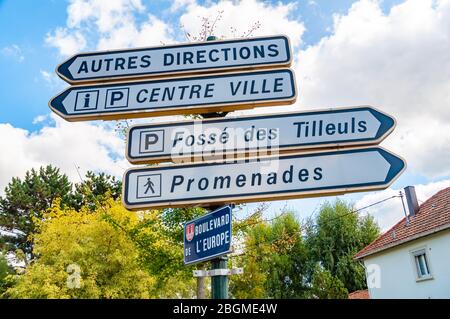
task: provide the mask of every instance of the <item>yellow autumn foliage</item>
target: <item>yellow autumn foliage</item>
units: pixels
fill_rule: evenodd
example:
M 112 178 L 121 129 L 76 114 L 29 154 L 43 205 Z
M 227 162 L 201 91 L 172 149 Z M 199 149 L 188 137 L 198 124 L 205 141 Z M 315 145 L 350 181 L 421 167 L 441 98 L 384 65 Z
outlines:
M 136 213 L 126 210 L 119 201 L 108 200 L 105 204 L 106 208 L 100 208 L 93 212 L 86 209 L 81 211 L 67 210 L 62 210 L 57 202 L 45 213 L 43 221 L 36 221 L 38 225 L 38 232 L 31 237 L 35 244 L 34 252 L 37 256 L 36 260 L 26 268 L 25 273 L 18 276 L 16 284 L 6 292 L 9 298 L 151 298 L 155 294 L 154 290 L 155 280 L 142 266 L 139 261 L 139 252 L 135 244 L 123 229 L 135 227 L 139 222 L 139 218 Z M 106 219 L 115 220 L 116 226 Z

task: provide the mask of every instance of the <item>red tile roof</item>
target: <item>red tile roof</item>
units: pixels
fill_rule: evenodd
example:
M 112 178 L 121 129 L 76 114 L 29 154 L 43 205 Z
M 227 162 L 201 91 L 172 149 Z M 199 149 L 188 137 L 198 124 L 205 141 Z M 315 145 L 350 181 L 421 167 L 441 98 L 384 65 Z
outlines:
M 365 290 L 360 290 L 353 292 L 348 295 L 348 299 L 370 299 L 370 297 L 367 289 Z
M 405 217 L 389 230 L 380 236 L 370 244 L 357 253 L 353 258 L 360 259 L 370 255 L 418 238 L 437 232 L 450 227 L 450 186 L 435 194 L 421 205 L 417 214 L 413 217 L 409 217 L 410 222 L 408 226 Z

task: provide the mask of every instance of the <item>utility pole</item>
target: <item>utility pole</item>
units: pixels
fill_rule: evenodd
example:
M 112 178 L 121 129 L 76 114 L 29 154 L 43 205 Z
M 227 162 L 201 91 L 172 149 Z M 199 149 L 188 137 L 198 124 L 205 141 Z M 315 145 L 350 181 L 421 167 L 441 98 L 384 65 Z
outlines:
M 197 299 L 206 299 L 205 288 L 205 277 L 197 277 Z M 204 265 L 202 262 L 197 268 L 199 270 L 204 270 Z

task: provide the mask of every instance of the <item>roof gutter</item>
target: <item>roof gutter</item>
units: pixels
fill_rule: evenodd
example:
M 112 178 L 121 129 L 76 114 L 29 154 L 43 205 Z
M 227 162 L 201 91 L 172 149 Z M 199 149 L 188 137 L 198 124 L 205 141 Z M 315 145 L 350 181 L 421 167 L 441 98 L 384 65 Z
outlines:
M 363 254 L 362 255 L 353 257 L 354 260 L 359 260 L 371 255 L 375 254 L 393 247 L 398 246 L 411 241 L 442 231 L 447 229 L 450 228 L 450 223 L 448 223 L 443 225 L 427 231 L 411 236 L 390 244 L 381 247 L 370 251 Z

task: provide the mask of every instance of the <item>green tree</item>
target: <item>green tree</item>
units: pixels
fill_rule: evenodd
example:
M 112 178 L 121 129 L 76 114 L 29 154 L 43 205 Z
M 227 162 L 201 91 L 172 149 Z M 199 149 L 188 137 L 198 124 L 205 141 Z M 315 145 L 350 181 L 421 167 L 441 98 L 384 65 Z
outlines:
M 334 276 L 327 270 L 318 264 L 317 264 L 315 268 L 312 276 L 311 285 L 311 297 L 321 299 L 348 299 L 348 291 L 343 284 L 338 278 Z
M 15 176 L 6 188 L 4 197 L 0 199 L 0 227 L 10 232 L 0 240 L 0 247 L 11 251 L 20 250 L 25 254 L 27 263 L 34 258 L 31 236 L 35 231 L 35 223 L 41 219 L 45 211 L 50 208 L 54 200 L 58 198 L 61 208 L 73 208 L 79 211 L 82 207 L 96 210 L 98 204 L 111 197 L 116 200 L 121 194 L 121 182 L 114 177 L 103 173 L 95 174 L 89 171 L 83 181 L 73 187 L 66 175 L 61 173 L 58 168 L 49 165 L 36 170 L 27 171 L 23 180 Z
M 245 276 L 232 276 L 230 290 L 235 297 L 242 298 L 301 298 L 305 296 L 309 289 L 306 281 L 307 267 L 307 253 L 304 241 L 302 237 L 300 224 L 293 213 L 285 213 L 269 223 L 262 221 L 250 228 L 245 240 L 245 255 L 236 261 L 236 265 L 244 267 Z
M 91 210 L 95 210 L 99 204 L 109 198 L 117 199 L 120 198 L 122 189 L 122 183 L 113 176 L 103 173 L 96 174 L 88 170 L 84 179 L 81 183 L 75 184 L 75 189 L 71 206 L 78 210 L 83 206 L 88 206 Z
M 183 262 L 184 258 L 184 223 L 198 216 L 205 214 L 205 210 L 201 208 L 179 208 L 175 209 L 154 210 L 141 212 L 141 218 L 140 222 L 128 230 L 129 237 L 133 240 L 140 252 L 140 259 L 145 270 L 152 274 L 156 279 L 156 288 L 162 296 L 166 297 L 171 294 L 176 296 L 183 291 L 182 296 L 193 296 L 195 292 L 195 280 L 193 280 L 192 273 L 194 266 L 186 267 Z M 181 288 L 179 292 L 176 291 L 175 287 Z
M 19 249 L 32 258 L 32 244 L 28 237 L 35 232 L 35 219 L 41 219 L 44 211 L 51 207 L 52 203 L 56 198 L 60 198 L 61 205 L 70 205 L 72 202 L 71 190 L 72 186 L 66 175 L 60 173 L 58 168 L 49 165 L 36 170 L 27 171 L 23 180 L 17 177 L 12 179 L 5 189 L 5 194 L 3 198 L 0 198 L 0 226 L 8 231 L 14 231 L 15 235 L 4 235 L 5 246 L 9 250 Z
M 308 221 L 308 227 L 306 227 L 306 243 L 309 253 L 309 261 L 315 264 L 319 263 L 334 277 L 338 278 L 349 292 L 366 288 L 365 274 L 363 265 L 358 261 L 353 260 L 354 254 L 374 240 L 379 235 L 379 228 L 371 216 L 360 217 L 350 204 L 337 199 L 333 204 L 329 203 L 325 203 L 321 208 L 316 219 Z
M 11 282 L 8 277 L 13 274 L 13 270 L 11 266 L 8 263 L 5 255 L 1 252 L 0 253 L 0 299 L 6 290 L 6 289 L 10 287 L 11 283 Z
M 136 213 L 128 211 L 118 202 L 111 199 L 105 202 L 105 206 L 94 211 L 89 207 L 84 207 L 79 211 L 69 208 L 62 209 L 58 201 L 44 214 L 44 218 L 36 222 L 37 232 L 32 236 L 35 243 L 34 251 L 40 257 L 27 267 L 23 275 L 17 275 L 17 282 L 15 286 L 7 290 L 6 295 L 11 298 L 148 298 L 154 294 L 155 279 L 143 269 L 139 259 L 139 252 L 133 242 L 122 229 L 113 226 L 104 216 L 110 216 L 124 229 L 130 229 L 136 226 L 140 221 Z

